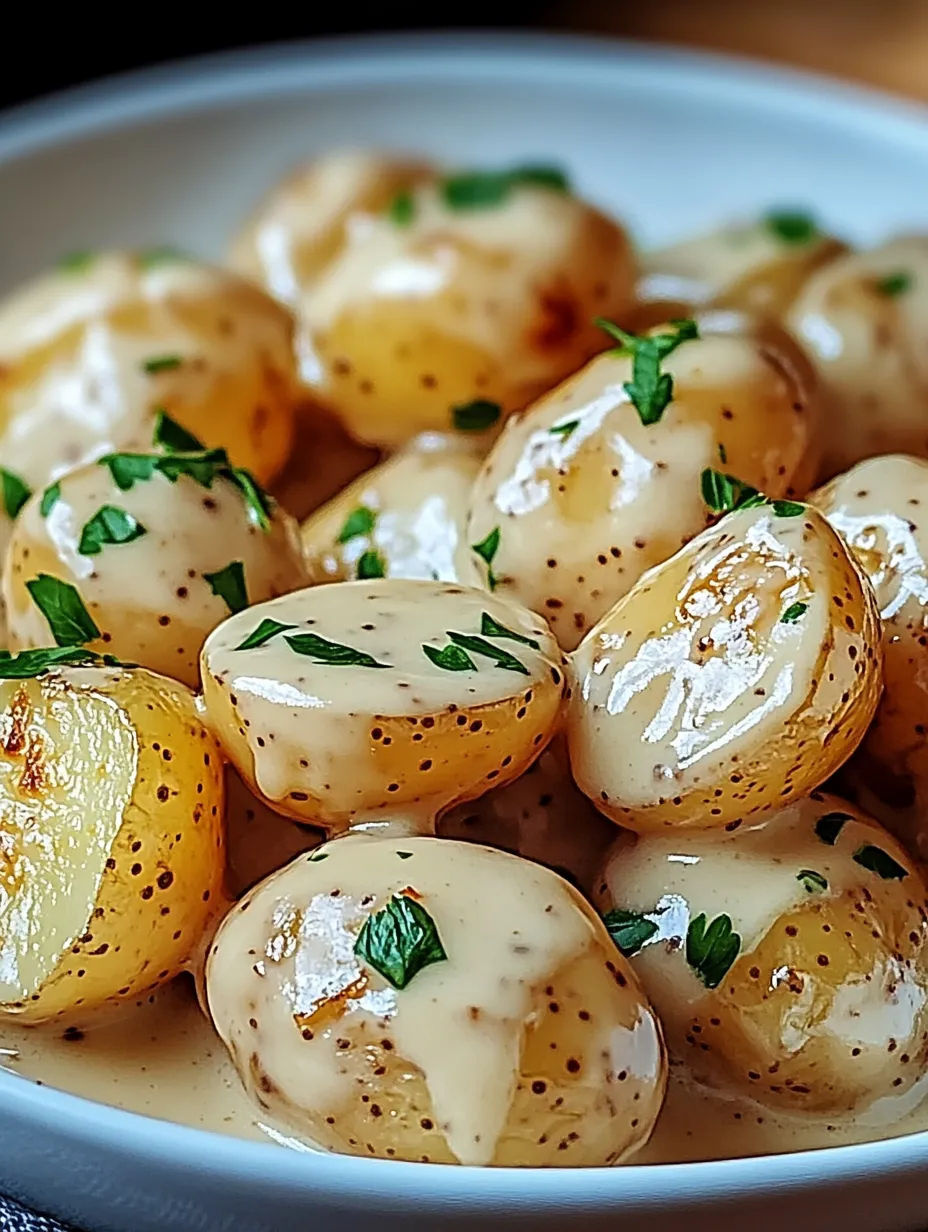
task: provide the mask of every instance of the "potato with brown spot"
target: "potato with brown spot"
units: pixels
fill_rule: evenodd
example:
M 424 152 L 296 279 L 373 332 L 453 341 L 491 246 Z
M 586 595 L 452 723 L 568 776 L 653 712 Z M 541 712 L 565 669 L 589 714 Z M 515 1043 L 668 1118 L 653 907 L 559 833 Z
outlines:
M 222 753 L 199 715 L 189 689 L 144 670 L 80 666 L 56 669 L 33 679 L 0 681 L 0 966 L 0 1011 L 27 1023 L 91 1019 L 98 1011 L 132 1002 L 195 964 L 205 934 L 226 904 L 224 889 Z
M 481 461 L 476 443 L 468 437 L 425 432 L 391 458 L 356 479 L 302 525 L 304 552 L 313 583 L 353 580 L 366 575 L 480 583 L 480 578 L 473 554 L 465 538 L 465 522 L 472 486 Z
M 289 313 L 261 290 L 229 272 L 163 251 L 79 254 L 15 292 L 0 304 L 0 454 L 35 488 L 69 468 L 146 436 L 153 411 L 162 407 L 210 446 L 225 444 L 233 460 L 267 482 L 282 468 L 290 449 L 298 385 L 291 343 L 292 323 Z
M 562 654 L 540 617 L 476 588 L 434 581 L 382 579 L 310 588 L 261 605 L 225 620 L 208 638 L 202 654 L 203 699 L 227 755 L 250 786 L 284 815 L 337 831 L 360 821 L 379 824 L 394 816 L 403 824 L 433 830 L 436 813 L 516 778 L 548 744 L 561 717 L 569 686 Z
M 624 946 L 665 1027 L 671 1053 L 695 1081 L 782 1112 L 837 1118 L 857 1115 L 876 1100 L 906 1095 L 928 1071 L 928 892 L 917 867 L 897 841 L 867 815 L 838 797 L 817 793 L 766 819 L 742 824 L 736 832 L 624 836 L 606 859 L 596 898 L 614 935 Z
M 804 494 L 816 471 L 818 411 L 811 371 L 795 344 L 776 326 L 760 326 L 730 313 L 701 319 L 698 338 L 682 342 L 661 361 L 661 372 L 671 377 L 673 398 L 655 423 L 645 424 L 626 387 L 633 380 L 633 359 L 614 352 L 604 353 L 509 424 L 485 461 L 474 486 L 467 536 L 472 546 L 499 532 L 491 567 L 498 591 L 545 615 L 563 648 L 570 650 L 647 569 L 664 561 L 710 522 L 714 516 L 703 500 L 700 479 L 704 468 L 719 469 L 775 497 Z M 666 324 L 653 332 L 672 337 L 679 327 Z
M 648 1139 L 663 1100 L 666 1070 L 660 1027 L 627 963 L 611 942 L 598 916 L 572 886 L 542 867 L 478 845 L 415 836 L 401 840 L 352 834 L 328 843 L 262 883 L 226 917 L 211 950 L 206 973 L 209 1013 L 262 1117 L 320 1148 L 355 1155 L 432 1162 L 528 1167 L 604 1166 L 629 1158 Z M 417 920 L 419 943 L 400 933 L 395 948 L 385 946 L 386 929 L 397 915 Z
M 3 592 L 8 607 L 10 645 L 16 649 L 44 646 L 52 640 L 47 620 L 27 585 L 45 573 L 76 587 L 101 636 L 90 646 L 197 687 L 199 681 L 199 652 L 208 633 L 240 603 L 257 603 L 304 586 L 308 581 L 296 522 L 276 503 L 249 497 L 227 472 L 208 475 L 208 484 L 193 470 L 170 478 L 156 470 L 125 491 L 106 462 L 96 462 L 62 475 L 50 497 L 36 492 L 19 517 L 5 561 Z
M 664 564 L 650 571 L 587 636 L 572 658 L 577 683 L 567 725 L 571 760 L 576 782 L 602 812 L 620 824 L 637 831 L 725 826 L 781 806 L 820 785 L 852 755 L 874 716 L 882 687 L 879 615 L 872 589 L 835 531 L 813 508 L 790 501 L 740 508 L 703 533 Z
M 233 247 L 232 263 L 292 308 L 298 320 L 297 350 L 304 380 L 317 400 L 337 412 L 357 439 L 393 449 L 421 431 L 447 429 L 449 408 L 482 397 L 496 402 L 507 412 L 523 407 L 588 359 L 600 345 L 592 318 L 598 313 L 625 319 L 631 306 L 633 270 L 630 246 L 621 227 L 567 190 L 559 176 L 514 172 L 442 172 L 412 161 L 343 151 L 321 158 L 271 193 Z

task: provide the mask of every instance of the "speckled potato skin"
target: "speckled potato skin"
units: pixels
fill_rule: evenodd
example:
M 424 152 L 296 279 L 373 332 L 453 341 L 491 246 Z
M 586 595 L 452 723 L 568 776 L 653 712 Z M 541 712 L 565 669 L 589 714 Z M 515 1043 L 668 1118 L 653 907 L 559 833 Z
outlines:
M 480 1089 L 488 1059 L 504 1067 L 489 1096 L 504 1109 L 495 1146 L 477 1142 L 482 1162 L 496 1166 L 539 1167 L 603 1166 L 624 1160 L 648 1139 L 663 1098 L 666 1075 L 660 1029 L 625 959 L 616 951 L 596 914 L 575 890 L 553 874 L 503 853 L 447 840 L 416 838 L 402 841 L 351 836 L 338 839 L 261 884 L 225 918 L 211 951 L 207 973 L 209 1009 L 246 1088 L 263 1112 L 306 1142 L 345 1154 L 450 1164 L 465 1162 L 449 1143 L 455 1116 L 444 1118 L 430 1091 L 430 1069 L 404 1055 L 404 1020 L 414 1019 L 413 1032 L 436 1026 L 431 1058 L 446 1096 L 449 1081 Z M 355 958 L 352 945 L 365 919 L 408 885 L 435 921 L 449 959 L 419 972 L 405 989 L 393 993 L 375 969 Z M 583 936 L 572 959 L 550 970 L 530 953 L 539 928 L 555 926 L 559 918 Z M 512 964 L 513 940 L 543 976 L 527 989 L 522 1006 L 511 1005 L 512 985 L 521 992 L 520 974 Z M 345 863 L 357 860 L 357 843 L 371 844 L 364 897 L 342 880 Z M 510 986 L 493 999 L 487 969 Z M 314 1066 L 326 1067 L 328 1094 L 313 1082 Z M 423 845 L 431 845 L 431 869 L 422 874 Z M 287 974 L 294 969 L 302 973 L 302 989 Z M 481 884 L 488 898 L 472 891 Z
M 505 411 L 520 409 L 588 359 L 602 344 L 593 316 L 627 317 L 632 297 L 632 256 L 626 236 L 618 225 L 573 195 L 531 185 L 515 186 L 503 202 L 488 208 L 451 209 L 440 195 L 444 174 L 377 156 L 341 153 L 321 159 L 272 194 L 233 248 L 233 264 L 283 298 L 296 312 L 303 378 L 317 399 L 338 413 L 358 440 L 392 449 L 421 431 L 447 429 L 449 406 L 481 397 L 500 403 Z M 391 219 L 388 207 L 401 188 L 411 193 L 411 218 L 401 224 Z M 273 261 L 257 255 L 274 249 Z
M 144 254 L 109 252 L 41 276 L 0 303 L 0 450 L 10 467 L 37 487 L 81 462 L 150 435 L 147 425 L 155 408 L 162 408 L 210 446 L 226 446 L 233 460 L 267 481 L 282 468 L 291 447 L 297 380 L 291 345 L 292 321 L 286 310 L 255 286 L 229 272 L 184 259 L 151 259 Z
M 675 396 L 657 423 L 646 427 L 622 386 L 632 378 L 632 360 L 606 352 L 509 423 L 475 480 L 466 541 L 479 544 L 497 526 L 501 539 L 492 565 L 500 592 L 545 615 L 564 650 L 573 650 L 587 631 L 632 587 L 644 571 L 664 561 L 713 520 L 701 494 L 700 477 L 705 467 L 726 471 L 771 496 L 803 495 L 813 480 L 818 456 L 818 407 L 811 370 L 795 344 L 778 328 L 728 314 L 702 318 L 699 338 L 681 345 L 661 362 L 661 371 L 672 374 Z M 576 422 L 578 426 L 567 435 L 552 434 L 552 428 Z
M 828 426 L 821 478 L 829 478 L 868 456 L 890 452 L 903 452 L 928 457 L 928 257 L 928 235 L 901 236 L 871 250 L 849 254 L 823 268 L 810 279 L 788 314 L 787 325 L 806 349 L 819 375 Z M 891 294 L 881 289 L 881 281 L 899 275 L 908 278 L 906 287 Z
M 760 219 L 754 222 L 730 224 L 642 254 L 641 271 L 637 285 L 636 327 L 642 328 L 674 318 L 685 317 L 710 305 L 781 319 L 812 274 L 848 250 L 845 244 L 831 236 L 818 231 L 804 241 L 786 242 L 766 220 Z
M 423 830 L 433 830 L 437 813 L 517 778 L 553 738 L 571 691 L 563 656 L 538 616 L 472 588 L 415 580 L 385 579 L 312 588 L 260 605 L 227 620 L 208 637 L 200 659 L 204 701 L 225 753 L 251 788 L 282 814 L 336 832 L 358 821 L 378 819 L 400 811 L 416 816 Z M 468 674 L 430 668 L 418 644 L 455 626 L 454 605 L 460 595 L 474 608 L 485 608 L 537 640 L 540 648 L 529 675 L 505 672 L 492 699 L 478 703 L 469 696 Z M 357 648 L 373 647 L 382 634 L 381 603 L 392 604 L 397 593 L 404 595 L 404 614 L 387 630 L 382 657 L 395 663 L 411 646 L 421 670 L 437 678 L 437 695 L 424 698 L 422 677 L 399 670 L 389 678 L 395 688 L 387 706 L 370 701 L 373 668 L 325 668 L 294 654 L 265 661 L 261 651 L 232 650 L 266 618 L 294 624 L 295 635 L 309 631 Z M 438 592 L 452 601 L 421 634 L 411 622 Z M 260 680 L 260 707 L 248 716 L 248 694 Z M 293 704 L 289 690 L 299 690 L 313 702 Z M 529 656 L 525 647 L 510 642 L 505 648 Z M 284 653 L 279 639 L 272 645 Z
M 599 809 L 619 824 L 640 832 L 671 827 L 724 827 L 756 813 L 778 808 L 820 785 L 845 762 L 863 738 L 877 707 L 882 686 L 879 614 L 872 590 L 834 530 L 810 505 L 796 516 L 780 516 L 767 505 L 733 512 L 662 565 L 648 572 L 585 639 L 571 660 L 576 682 L 567 726 L 574 779 Z M 796 602 L 805 606 L 796 617 L 783 619 Z
M 675 836 L 672 845 L 659 836 L 620 840 L 606 861 L 596 896 L 599 908 L 649 911 L 658 925 L 658 931 L 631 960 L 664 1023 L 671 1053 L 696 1081 L 780 1111 L 833 1118 L 855 1115 L 877 1099 L 905 1095 L 928 1068 L 928 892 L 918 868 L 898 842 L 864 812 L 836 797 L 815 793 L 759 826 L 747 826 L 731 836 L 705 832 Z M 742 940 L 740 953 L 715 988 L 706 988 L 687 964 L 685 941 L 689 921 L 701 912 L 710 920 L 725 912 Z M 868 845 L 875 845 L 896 863 L 899 875 L 885 879 L 853 858 Z M 845 819 L 833 844 L 824 842 L 813 829 L 818 821 L 837 815 Z M 820 875 L 827 885 L 803 884 L 795 875 L 803 869 Z
M 47 980 L 24 1000 L 2 1003 L 0 1010 L 26 1023 L 80 1019 L 133 1002 L 192 966 L 199 957 L 204 936 L 226 904 L 224 889 L 222 757 L 216 740 L 201 719 L 192 693 L 184 686 L 141 669 L 66 669 L 32 681 L 6 681 L 0 684 L 4 738 L 0 756 L 10 768 L 1 794 L 11 804 L 10 778 L 19 771 L 18 800 L 53 811 L 56 802 L 75 795 L 93 807 L 93 778 L 113 772 L 111 759 L 130 746 L 112 743 L 113 728 L 131 729 L 135 760 L 130 772 L 131 796 L 110 849 L 99 854 L 101 877 L 92 910 Z M 74 761 L 67 748 L 50 746 L 46 716 L 74 708 L 76 693 L 102 699 L 73 720 L 97 725 L 94 762 Z M 40 882 L 33 887 L 36 912 L 52 915 L 58 908 Z M 18 844 L 14 819 L 5 806 L 3 830 Z M 37 812 L 34 821 L 40 833 L 51 821 Z
M 928 503 L 928 461 L 904 455 L 891 455 L 862 462 L 809 497 L 844 539 L 873 586 L 882 617 L 883 669 L 884 690 L 879 708 L 862 745 L 842 772 L 871 810 L 922 860 L 928 859 L 928 743 L 925 738 L 928 721 L 928 549 L 928 526 L 924 521 Z
M 50 644 L 50 627 L 25 585 L 43 572 L 76 586 L 101 635 L 90 647 L 172 677 L 194 688 L 199 684 L 199 653 L 208 633 L 230 613 L 226 602 L 213 592 L 205 577 L 239 560 L 243 565 L 248 599 L 255 604 L 308 584 L 296 521 L 279 506 L 274 507 L 267 532 L 251 520 L 241 492 L 227 480 L 218 478 L 208 490 L 183 474 L 173 483 L 160 474 L 121 492 L 107 467 L 94 462 L 60 477 L 60 497 L 46 517 L 41 512 L 42 493 L 35 493 L 18 518 L 5 562 L 2 590 L 9 610 L 9 643 L 15 650 Z M 147 531 L 130 543 L 105 545 L 97 555 L 84 556 L 79 550 L 83 525 L 107 504 L 131 514 Z
M 465 541 L 465 522 L 471 489 L 481 461 L 477 443 L 465 434 L 454 436 L 430 432 L 414 439 L 398 453 L 349 484 L 302 525 L 301 534 L 308 571 L 313 584 L 356 580 L 360 559 L 368 551 L 377 551 L 387 577 L 432 578 L 481 585 L 481 577 L 474 555 Z M 347 518 L 359 507 L 369 509 L 377 518 L 371 532 L 340 542 Z

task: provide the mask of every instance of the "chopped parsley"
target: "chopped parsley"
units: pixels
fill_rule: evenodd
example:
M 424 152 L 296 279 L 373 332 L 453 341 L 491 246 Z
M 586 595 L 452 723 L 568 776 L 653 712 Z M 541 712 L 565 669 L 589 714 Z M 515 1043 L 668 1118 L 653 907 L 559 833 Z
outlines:
M 427 966 L 447 960 L 447 955 L 440 938 L 434 921 L 426 909 L 411 896 L 394 894 L 382 909 L 368 916 L 358 935 L 354 948 L 354 953 L 396 989 L 405 989 L 414 977 Z
M 483 431 L 488 429 L 498 422 L 502 413 L 502 409 L 499 403 L 485 399 L 476 399 L 470 402 L 453 406 L 451 410 L 452 426 L 459 431 Z
M 140 251 L 136 255 L 136 259 L 139 266 L 144 269 L 151 269 L 165 264 L 188 261 L 186 254 L 176 247 L 163 245 Z
M 40 512 L 43 517 L 47 517 L 51 512 L 60 499 L 61 493 L 60 482 L 56 481 L 45 489 L 42 496 L 40 504 Z
M 212 573 L 204 573 L 203 576 L 213 594 L 222 599 L 232 614 L 245 610 L 249 606 L 243 562 L 233 561 L 220 570 Z
M 716 513 L 726 513 L 739 509 L 765 504 L 767 499 L 755 488 L 732 476 L 706 467 L 701 474 L 701 491 L 703 500 L 710 510 Z
M 487 566 L 487 583 L 490 591 L 494 591 L 498 583 L 498 579 L 492 567 L 500 543 L 501 533 L 499 526 L 492 529 L 482 541 L 471 545 L 473 551 L 484 560 Z
M 362 554 L 357 563 L 356 570 L 358 580 L 369 580 L 382 578 L 386 576 L 386 568 L 384 558 L 378 550 L 370 549 Z
M 797 622 L 808 609 L 808 604 L 804 602 L 795 602 L 788 607 L 780 618 L 779 623 L 784 623 L 788 624 Z
M 57 667 L 95 663 L 101 658 L 96 653 L 76 646 L 63 646 L 63 647 L 31 649 L 20 651 L 16 656 L 5 650 L 0 650 L 0 679 L 25 679 L 36 678 Z
M 803 869 L 797 874 L 797 878 L 802 884 L 805 890 L 809 893 L 820 893 L 825 891 L 828 887 L 827 879 L 820 873 L 816 871 L 807 869 Z
M 365 506 L 359 506 L 349 513 L 337 537 L 337 542 L 343 544 L 359 537 L 370 535 L 374 528 L 377 515 L 374 511 Z
M 777 499 L 769 502 L 776 517 L 795 517 L 800 516 L 805 512 L 805 508 L 802 503 L 788 500 Z
M 281 633 L 299 627 L 295 625 L 282 623 L 269 618 L 264 618 L 254 630 L 237 646 L 232 649 L 239 651 L 256 648 L 264 645 L 274 637 Z
M 478 671 L 477 666 L 467 653 L 459 646 L 450 644 L 440 649 L 423 643 L 422 649 L 427 658 L 436 666 L 447 671 Z
M 853 860 L 866 869 L 876 874 L 883 880 L 900 880 L 908 875 L 907 870 L 885 851 L 881 848 L 871 844 L 864 844 L 853 855 Z
M 416 202 L 411 190 L 405 189 L 396 194 L 390 203 L 387 210 L 388 217 L 396 226 L 403 227 L 410 226 L 414 220 L 416 212 Z
M 670 374 L 661 372 L 660 361 L 683 343 L 698 338 L 698 325 L 693 319 L 681 319 L 670 322 L 676 332 L 639 336 L 629 333 L 608 320 L 597 318 L 594 323 L 620 344 L 614 353 L 633 357 L 632 380 L 624 383 L 623 388 L 637 411 L 643 425 L 649 426 L 659 422 L 673 395 L 673 380 Z
M 835 811 L 824 814 L 815 823 L 814 829 L 818 838 L 827 845 L 834 846 L 845 824 L 853 819 L 852 815 L 842 812 Z
M 133 515 L 124 510 L 112 505 L 104 505 L 93 515 L 83 527 L 78 547 L 80 554 L 86 556 L 98 555 L 104 546 L 128 544 L 145 535 L 147 530 Z
M 539 642 L 535 639 L 527 637 L 512 630 L 498 622 L 487 612 L 483 612 L 481 616 L 481 634 L 486 637 L 512 640 L 535 649 L 540 649 Z
M 806 212 L 789 209 L 781 209 L 768 212 L 764 220 L 768 228 L 778 240 L 790 245 L 805 245 L 820 237 L 820 230 L 814 217 Z
M 569 439 L 578 427 L 580 422 L 578 419 L 568 421 L 553 425 L 548 429 L 549 435 L 565 439 Z
M 168 452 L 194 452 L 205 451 L 206 445 L 170 416 L 160 407 L 156 413 L 152 442 L 154 446 L 162 448 Z
M 723 465 L 727 465 L 727 453 L 724 444 L 720 442 L 718 446 L 718 452 L 720 460 Z
M 308 857 L 308 862 L 321 862 L 328 858 L 330 853 L 324 852 L 314 853 Z
M 514 189 L 520 186 L 533 186 L 563 193 L 570 192 L 569 179 L 563 171 L 553 166 L 535 165 L 525 165 L 502 171 L 477 171 L 460 173 L 446 178 L 439 186 L 441 198 L 446 207 L 455 211 L 492 208 L 503 204 Z
M 527 676 L 531 674 L 521 661 L 507 651 L 494 645 L 482 637 L 449 631 L 447 635 L 453 644 L 470 653 L 489 658 L 500 668 L 517 672 Z
M 156 374 L 165 371 L 173 370 L 181 366 L 183 361 L 181 357 L 177 355 L 164 355 L 150 358 L 142 362 L 142 368 L 145 373 L 150 374 Z
M 304 633 L 285 637 L 285 641 L 295 653 L 308 657 L 321 664 L 336 666 L 358 666 L 385 669 L 390 669 L 391 665 L 379 662 L 365 652 L 359 651 L 349 646 L 331 641 L 313 633 Z
M 685 949 L 687 963 L 707 988 L 716 988 L 737 958 L 741 945 L 741 936 L 733 930 L 731 918 L 726 914 L 717 915 L 708 925 L 705 913 L 701 913 L 690 922 L 687 932 Z
M 658 924 L 637 912 L 619 909 L 613 909 L 604 914 L 603 921 L 612 939 L 624 956 L 631 957 L 639 951 L 658 931 Z
M 73 251 L 62 256 L 57 263 L 57 268 L 63 272 L 74 273 L 85 271 L 93 262 L 97 255 L 95 251 L 88 249 Z
M 901 270 L 889 274 L 878 279 L 875 284 L 877 292 L 888 298 L 895 298 L 910 290 L 914 282 L 913 275 L 909 272 Z
M 0 467 L 0 484 L 2 484 L 2 496 L 4 509 L 9 519 L 15 519 L 31 495 L 31 490 L 21 477 L 4 468 Z
M 33 600 L 46 619 L 55 642 L 60 647 L 70 647 L 79 646 L 100 637 L 100 631 L 84 604 L 79 592 L 76 587 L 51 575 L 42 573 L 25 584 Z
M 115 453 L 102 456 L 98 463 L 107 467 L 116 486 L 122 491 L 130 491 L 135 483 L 150 480 L 154 474 L 159 460 L 158 456 L 133 453 Z

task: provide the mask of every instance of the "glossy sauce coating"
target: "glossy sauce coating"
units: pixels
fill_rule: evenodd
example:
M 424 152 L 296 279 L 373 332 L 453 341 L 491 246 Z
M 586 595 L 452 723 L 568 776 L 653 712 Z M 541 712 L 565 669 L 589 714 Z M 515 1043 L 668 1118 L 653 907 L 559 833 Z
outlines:
M 480 575 L 471 549 L 465 541 L 464 527 L 473 482 L 481 463 L 476 443 L 467 437 L 428 433 L 415 438 L 402 451 L 357 479 L 303 524 L 302 535 L 308 569 L 313 583 L 346 581 L 357 578 L 359 569 L 375 555 L 374 567 L 383 569 L 383 576 L 480 583 Z M 352 515 L 364 510 L 370 515 L 358 533 L 350 534 Z
M 577 682 L 568 724 L 571 761 L 577 783 L 604 813 L 626 827 L 642 831 L 670 827 L 720 827 L 807 793 L 839 768 L 862 739 L 877 706 L 881 685 L 878 613 L 872 591 L 836 533 L 812 507 L 795 506 L 796 514 L 778 516 L 775 506 L 763 505 L 732 512 L 661 566 L 654 569 L 592 630 L 572 659 Z
M 735 834 L 692 833 L 621 839 L 606 862 L 596 896 L 599 907 L 643 913 L 648 933 L 632 962 L 667 1028 L 670 1049 L 696 1080 L 774 1108 L 831 1118 L 854 1115 L 878 1098 L 904 1097 L 928 1070 L 928 917 L 925 886 L 911 859 L 884 829 L 841 799 L 817 793 L 763 822 L 743 824 Z M 706 959 L 692 944 L 694 919 L 712 922 L 724 916 L 735 940 L 725 961 Z
M 864 794 L 869 807 L 923 859 L 928 857 L 928 748 L 925 740 L 928 714 L 928 567 L 924 558 L 928 545 L 928 462 L 901 454 L 864 461 L 810 497 L 846 542 L 874 587 L 883 625 L 884 689 L 879 709 L 865 739 L 845 773 Z
M 83 263 L 43 275 L 0 303 L 0 451 L 32 486 L 40 486 L 75 465 L 143 436 L 153 411 L 162 407 L 210 446 L 226 446 L 234 462 L 252 469 L 261 480 L 269 479 L 282 467 L 290 447 L 296 390 L 290 316 L 266 294 L 231 273 L 185 259 L 161 259 L 116 252 L 89 256 Z
M 404 823 L 432 829 L 437 812 L 517 777 L 552 738 L 568 688 L 562 655 L 540 618 L 481 590 L 444 583 L 391 579 L 311 588 L 248 610 L 224 622 L 206 641 L 202 671 L 205 703 L 227 755 L 248 783 L 284 814 L 335 830 L 357 821 L 374 822 L 399 815 Z M 484 613 L 535 646 L 500 636 L 484 640 L 517 660 L 523 670 L 497 666 L 493 659 L 475 651 L 466 670 L 448 670 L 433 663 L 422 648 L 426 644 L 437 653 L 450 643 L 448 631 L 479 637 Z M 367 656 L 386 666 L 327 664 L 293 650 L 285 638 L 311 633 Z M 254 649 L 236 649 L 267 619 L 294 626 Z
M 888 452 L 906 452 L 928 457 L 928 252 L 926 235 L 896 238 L 879 247 L 840 258 L 813 275 L 795 303 L 786 321 L 816 366 L 829 423 L 822 474 L 828 478 L 868 456 Z
M 701 322 L 701 338 L 683 343 L 662 361 L 660 370 L 673 376 L 673 398 L 658 422 L 645 427 L 624 386 L 633 378 L 631 358 L 605 353 L 510 423 L 482 466 L 474 487 L 467 537 L 475 545 L 498 526 L 501 538 L 493 563 L 499 591 L 544 614 L 563 647 L 570 650 L 647 569 L 662 562 L 707 525 L 713 516 L 703 500 L 699 478 L 706 467 L 726 471 L 772 496 L 803 495 L 814 476 L 817 457 L 817 408 L 810 369 L 795 345 L 776 327 L 754 327 L 734 314 L 720 314 Z
M 210 1013 L 252 1096 L 270 1116 L 319 1146 L 355 1154 L 466 1164 L 581 1166 L 616 1162 L 647 1139 L 659 1110 L 666 1076 L 660 1030 L 629 969 L 591 908 L 566 882 L 538 866 L 480 846 L 426 838 L 389 839 L 355 835 L 338 839 L 268 880 L 226 918 L 210 954 L 207 976 Z M 394 895 L 410 895 L 432 918 L 447 957 L 420 970 L 398 990 L 353 950 L 361 925 Z
M 594 315 L 626 316 L 632 296 L 632 261 L 627 239 L 619 226 L 569 193 L 533 184 L 514 185 L 498 202 L 460 209 L 446 204 L 443 192 L 444 175 L 407 163 L 349 154 L 321 160 L 270 197 L 233 249 L 233 262 L 293 307 L 299 322 L 298 347 L 303 378 L 319 400 L 337 412 L 359 440 L 394 448 L 420 431 L 445 429 L 449 406 L 483 396 L 501 404 L 507 411 L 522 407 L 593 355 L 599 344 Z M 401 190 L 408 203 L 399 218 L 389 208 Z

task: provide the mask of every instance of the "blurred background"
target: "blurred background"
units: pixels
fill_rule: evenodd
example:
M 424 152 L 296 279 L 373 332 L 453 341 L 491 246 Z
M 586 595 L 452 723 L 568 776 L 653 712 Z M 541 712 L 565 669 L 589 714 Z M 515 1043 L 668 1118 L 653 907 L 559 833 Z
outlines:
M 528 0 L 448 0 L 434 7 L 394 0 L 376 23 L 358 24 L 337 7 L 298 5 L 286 15 L 275 5 L 244 6 L 236 14 L 227 7 L 212 22 L 192 6 L 167 5 L 104 22 L 100 6 L 69 6 L 56 11 L 39 5 L 17 9 L 16 46 L 27 49 L 27 68 L 9 54 L 0 83 L 0 107 L 111 73 L 179 57 L 275 41 L 324 35 L 420 28 L 531 28 L 654 39 L 749 54 L 843 76 L 928 101 L 928 0 L 779 0 L 775 5 L 753 0 L 552 0 L 547 3 Z

